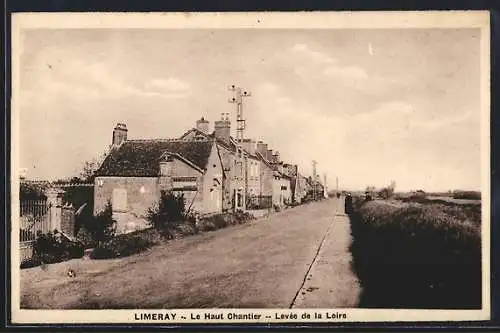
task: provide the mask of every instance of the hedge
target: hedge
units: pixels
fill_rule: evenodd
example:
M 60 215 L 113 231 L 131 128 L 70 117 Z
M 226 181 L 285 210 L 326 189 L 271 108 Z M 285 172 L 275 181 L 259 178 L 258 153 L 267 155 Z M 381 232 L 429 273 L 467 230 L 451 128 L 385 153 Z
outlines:
M 445 205 L 421 204 L 392 204 L 381 200 L 357 204 L 351 216 L 353 242 L 351 246 L 354 262 L 354 267 L 362 286 L 361 307 L 408 308 L 455 308 L 476 309 L 481 307 L 481 250 L 480 223 L 471 219 L 475 214 L 465 213 L 459 214 L 460 207 L 450 211 Z

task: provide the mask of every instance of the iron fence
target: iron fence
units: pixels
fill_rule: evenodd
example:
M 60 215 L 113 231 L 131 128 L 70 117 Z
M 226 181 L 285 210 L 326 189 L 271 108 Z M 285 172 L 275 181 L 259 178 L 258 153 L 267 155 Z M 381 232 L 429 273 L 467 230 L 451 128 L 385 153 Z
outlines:
M 36 200 L 21 200 L 20 205 L 20 239 L 21 261 L 31 257 L 32 253 L 32 247 L 33 243 L 36 239 L 38 234 L 43 234 L 50 231 L 50 204 L 44 199 L 40 199 Z

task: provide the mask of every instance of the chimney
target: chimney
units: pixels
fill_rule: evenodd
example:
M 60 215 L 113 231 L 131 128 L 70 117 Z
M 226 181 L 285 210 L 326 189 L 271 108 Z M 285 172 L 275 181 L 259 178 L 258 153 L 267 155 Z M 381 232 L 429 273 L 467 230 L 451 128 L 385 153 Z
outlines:
M 117 123 L 116 127 L 114 128 L 112 140 L 112 145 L 114 146 L 118 146 L 122 144 L 122 142 L 126 141 L 127 139 L 127 133 L 128 131 L 125 123 Z
M 197 130 L 198 130 L 206 134 L 210 133 L 209 132 L 209 121 L 205 120 L 203 116 L 201 119 L 196 121 L 196 126 Z
M 266 144 L 261 141 L 259 141 L 256 148 L 259 153 L 265 158 L 266 158 L 267 152 L 267 144 Z
M 214 133 L 216 138 L 225 142 L 228 143 L 230 142 L 230 133 L 231 123 L 229 119 L 228 113 L 222 113 L 221 116 L 221 120 L 217 121 L 214 122 Z
M 271 156 L 273 156 L 273 160 L 275 163 L 279 163 L 280 161 L 280 155 L 278 151 L 275 151 L 273 155 Z
M 265 158 L 266 156 L 266 158 L 269 162 L 273 162 L 273 157 L 272 150 L 270 149 L 268 149 Z
M 244 139 L 242 145 L 245 150 L 249 153 L 253 155 L 255 154 L 256 150 L 256 141 L 251 139 Z

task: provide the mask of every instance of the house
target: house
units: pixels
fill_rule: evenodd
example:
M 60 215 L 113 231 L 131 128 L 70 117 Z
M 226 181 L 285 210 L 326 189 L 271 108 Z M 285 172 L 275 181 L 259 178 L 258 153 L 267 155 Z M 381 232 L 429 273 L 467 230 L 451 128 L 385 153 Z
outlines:
M 227 115 L 222 114 L 222 118 L 214 123 L 214 130 L 211 134 L 209 131 L 209 122 L 203 118 L 196 122 L 196 128 L 193 128 L 184 133 L 179 139 L 186 141 L 198 141 L 208 139 L 214 140 L 219 150 L 225 174 L 226 174 L 224 190 L 224 210 L 244 210 L 247 206 L 251 206 L 261 194 L 260 161 L 256 153 L 256 144 L 254 140 L 246 139 L 239 143 L 231 136 L 231 123 Z
M 295 194 L 295 202 L 300 204 L 306 200 L 307 194 L 311 192 L 312 188 L 308 182 L 306 177 L 299 173 L 297 173 L 296 185 Z
M 317 200 L 325 198 L 325 194 L 324 196 L 325 190 L 324 185 L 319 181 L 319 177 L 315 180 L 314 181 L 312 176 L 306 178 L 308 189 L 307 195 L 312 199 Z
M 281 209 L 286 205 L 290 205 L 292 202 L 291 181 L 290 177 L 279 171 L 275 169 L 274 173 L 273 190 L 273 194 L 272 198 L 273 206 L 277 207 Z
M 108 201 L 112 203 L 113 212 L 119 220 L 117 229 L 123 229 L 128 222 L 139 217 L 144 218 L 148 209 L 158 202 L 162 190 L 184 195 L 187 210 L 202 214 L 222 212 L 225 177 L 219 148 L 214 139 L 207 138 L 196 140 L 163 139 L 127 140 L 127 129 L 125 124 L 118 124 L 113 131 L 113 139 L 111 151 L 104 160 L 99 169 L 95 172 L 94 209 L 95 214 L 102 211 Z

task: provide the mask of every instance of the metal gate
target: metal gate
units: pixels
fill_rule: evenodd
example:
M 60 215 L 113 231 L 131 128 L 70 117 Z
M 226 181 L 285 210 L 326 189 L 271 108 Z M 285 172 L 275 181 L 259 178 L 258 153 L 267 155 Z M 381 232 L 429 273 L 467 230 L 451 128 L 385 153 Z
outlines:
M 36 200 L 21 200 L 20 205 L 20 257 L 21 261 L 28 259 L 33 255 L 33 244 L 39 234 L 43 234 L 50 231 L 50 203 L 48 203 L 46 199 L 40 199 Z

